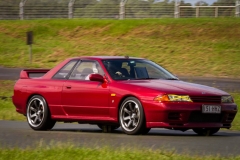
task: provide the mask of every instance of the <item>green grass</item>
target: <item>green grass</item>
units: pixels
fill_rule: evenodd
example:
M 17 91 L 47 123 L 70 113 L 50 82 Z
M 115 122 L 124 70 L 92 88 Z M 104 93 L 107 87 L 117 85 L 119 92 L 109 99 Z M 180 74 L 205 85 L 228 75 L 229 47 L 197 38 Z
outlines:
M 240 105 L 240 93 L 233 93 L 232 95 L 234 98 L 235 102 L 238 106 L 238 111 L 237 115 L 236 115 L 234 120 L 232 124 L 232 128 L 230 129 L 235 130 L 239 130 L 240 132 L 240 111 L 239 113 Z
M 21 115 L 15 111 L 15 107 L 12 102 L 11 99 L 12 94 L 13 96 L 13 89 L 15 82 L 13 81 L 8 81 L 0 80 L 0 89 L 1 87 L 0 94 L 0 120 L 25 120 L 26 118 L 22 115 Z
M 152 19 L 130 20 L 108 20 L 86 19 L 78 19 L 68 20 L 64 19 L 50 20 L 0 21 L 0 41 L 1 45 L 0 50 L 0 64 L 9 67 L 32 67 L 51 68 L 66 58 L 70 57 L 92 55 L 114 55 L 143 57 L 155 61 L 177 75 L 207 76 L 240 77 L 240 58 L 239 54 L 240 50 L 240 19 L 235 18 L 200 19 Z M 26 32 L 31 30 L 34 32 L 33 59 L 33 64 L 29 63 L 28 47 L 26 44 Z
M 77 159 L 86 160 L 173 160 L 171 159 L 178 160 L 221 160 L 223 159 L 236 160 L 240 159 L 240 156 L 232 157 L 234 156 L 229 157 L 213 156 L 193 155 L 183 154 L 177 154 L 174 150 L 172 151 L 159 150 L 143 149 L 132 148 L 120 147 L 116 149 L 113 149 L 109 147 L 97 148 L 98 147 L 93 148 L 79 147 L 72 145 L 56 145 L 58 146 L 43 147 L 39 147 L 32 149 L 22 149 L 16 148 L 12 149 L 4 148 L 0 150 L 0 160 L 10 160 L 8 159 L 15 160 L 23 159 L 25 160 L 32 159 L 36 160 L 40 159 L 49 160 L 56 160 L 54 159 L 62 160 L 60 159 L 69 160 Z
M 1 88 L 0 92 L 0 96 L 2 96 L 10 98 L 13 94 L 13 90 L 15 82 L 16 81 L 6 80 L 0 80 L 0 88 Z
M 16 112 L 15 106 L 13 105 L 11 100 L 0 100 L 0 107 L 1 105 L 0 112 L 0 120 L 26 120 L 26 118 L 22 115 Z

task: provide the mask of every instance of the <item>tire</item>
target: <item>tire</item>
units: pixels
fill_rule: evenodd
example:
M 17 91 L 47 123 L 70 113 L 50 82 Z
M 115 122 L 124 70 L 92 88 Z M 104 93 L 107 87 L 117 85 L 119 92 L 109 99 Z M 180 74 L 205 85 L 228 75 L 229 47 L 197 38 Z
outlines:
M 144 127 L 141 132 L 142 135 L 144 135 L 148 134 L 151 129 L 152 128 L 146 128 Z
M 219 128 L 197 128 L 193 129 L 194 132 L 201 136 L 210 136 L 216 133 L 221 129 Z
M 42 96 L 36 95 L 29 100 L 27 107 L 27 120 L 30 127 L 35 130 L 49 130 L 53 128 L 56 122 L 57 121 L 55 121 L 51 119 L 51 115 L 47 104 L 45 100 Z
M 145 124 L 144 118 L 145 120 L 143 108 L 140 102 L 137 98 L 133 97 L 129 97 L 125 99 L 121 105 L 121 106 L 119 110 L 119 115 L 120 125 L 122 129 L 126 134 L 131 135 L 141 134 L 143 130 L 144 127 L 145 129 Z

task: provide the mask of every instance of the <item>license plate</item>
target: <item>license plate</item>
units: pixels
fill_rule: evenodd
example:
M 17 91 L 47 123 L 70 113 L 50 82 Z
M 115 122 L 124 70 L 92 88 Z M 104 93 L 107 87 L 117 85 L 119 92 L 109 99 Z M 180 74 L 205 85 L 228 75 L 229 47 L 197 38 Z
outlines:
M 221 112 L 221 106 L 219 105 L 202 105 L 202 113 L 213 113 L 220 114 Z

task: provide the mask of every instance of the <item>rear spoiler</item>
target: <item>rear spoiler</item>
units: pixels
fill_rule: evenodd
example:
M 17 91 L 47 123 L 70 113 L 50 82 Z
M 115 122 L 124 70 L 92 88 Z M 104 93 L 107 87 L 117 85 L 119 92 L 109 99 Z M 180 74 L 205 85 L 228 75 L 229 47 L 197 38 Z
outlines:
M 30 78 L 30 74 L 45 74 L 51 69 L 25 69 L 21 71 L 20 74 L 20 79 L 29 79 Z

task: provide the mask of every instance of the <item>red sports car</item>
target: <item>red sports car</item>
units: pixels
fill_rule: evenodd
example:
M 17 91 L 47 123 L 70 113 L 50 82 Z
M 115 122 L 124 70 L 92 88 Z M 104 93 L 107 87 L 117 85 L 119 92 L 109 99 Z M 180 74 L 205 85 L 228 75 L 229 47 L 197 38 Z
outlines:
M 20 74 L 20 78 L 16 83 L 14 87 L 14 94 L 12 98 L 13 102 L 16 107 L 16 111 L 26 116 L 28 123 L 33 130 L 51 130 L 57 121 L 96 124 L 106 132 L 116 129 L 121 126 L 122 130 L 127 134 L 147 134 L 151 128 L 164 128 L 184 131 L 191 129 L 199 135 L 211 135 L 219 131 L 220 128 L 230 128 L 233 120 L 237 112 L 237 107 L 231 95 L 221 90 L 206 86 L 182 81 L 157 64 L 149 60 L 141 58 L 113 56 L 94 56 L 90 57 L 69 58 L 50 70 L 42 69 L 30 69 L 22 70 Z M 31 74 L 39 74 L 37 73 L 45 74 L 40 77 L 31 78 Z

